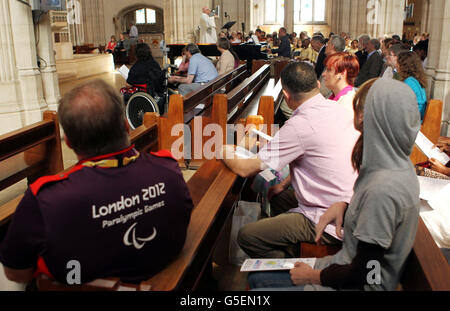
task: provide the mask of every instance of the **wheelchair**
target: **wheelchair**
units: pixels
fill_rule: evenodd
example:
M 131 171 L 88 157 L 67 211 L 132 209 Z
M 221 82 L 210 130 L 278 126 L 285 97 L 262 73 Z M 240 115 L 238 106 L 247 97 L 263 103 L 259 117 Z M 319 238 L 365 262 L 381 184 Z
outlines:
M 163 96 L 159 96 L 153 92 L 152 93 L 148 84 L 140 84 L 138 85 L 134 85 L 129 88 L 122 88 L 120 91 L 124 97 L 124 101 L 126 106 L 126 116 L 131 128 L 135 129 L 140 126 L 143 122 L 144 114 L 147 112 L 155 112 L 161 115 L 164 113 L 165 98 Z
M 142 125 L 145 112 L 155 112 L 162 116 L 165 112 L 169 101 L 169 96 L 172 94 L 177 94 L 178 92 L 173 90 L 168 87 L 168 79 L 167 68 L 163 70 L 164 75 L 163 92 L 162 94 L 158 94 L 153 91 L 150 84 L 138 84 L 128 88 L 122 88 L 120 91 L 123 96 L 126 107 L 126 115 L 128 122 L 133 130 Z

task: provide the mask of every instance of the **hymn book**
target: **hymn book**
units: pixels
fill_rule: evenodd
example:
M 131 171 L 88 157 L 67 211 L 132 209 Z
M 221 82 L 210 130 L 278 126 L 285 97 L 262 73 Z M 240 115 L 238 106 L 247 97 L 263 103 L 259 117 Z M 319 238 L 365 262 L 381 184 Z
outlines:
M 281 259 L 277 258 L 275 259 L 246 259 L 241 268 L 240 272 L 264 271 L 287 270 L 293 269 L 296 262 L 302 262 L 308 264 L 313 269 L 317 258 L 285 258 Z
M 450 160 L 450 158 L 447 154 L 443 152 L 438 148 L 437 147 L 433 148 L 433 144 L 420 130 L 416 139 L 415 143 L 420 150 L 430 159 L 433 158 L 440 162 L 445 166 Z
M 118 69 L 118 71 L 122 76 L 126 81 L 128 78 L 129 70 L 127 66 L 123 65 Z

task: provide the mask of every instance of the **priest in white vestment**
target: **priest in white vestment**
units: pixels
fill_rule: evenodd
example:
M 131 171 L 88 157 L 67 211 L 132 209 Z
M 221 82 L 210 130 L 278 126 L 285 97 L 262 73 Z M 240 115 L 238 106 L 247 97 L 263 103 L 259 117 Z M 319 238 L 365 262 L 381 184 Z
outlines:
M 205 7 L 202 9 L 202 13 L 203 11 L 200 21 L 200 38 L 199 43 L 206 44 L 213 44 L 217 43 L 217 37 L 215 21 L 215 16 L 210 16 L 211 11 L 209 8 Z

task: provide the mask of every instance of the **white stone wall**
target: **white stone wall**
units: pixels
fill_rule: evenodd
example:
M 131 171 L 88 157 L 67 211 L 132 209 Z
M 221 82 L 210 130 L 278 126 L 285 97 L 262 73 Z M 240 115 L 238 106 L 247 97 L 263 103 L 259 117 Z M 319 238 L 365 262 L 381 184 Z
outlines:
M 431 98 L 442 100 L 444 103 L 443 120 L 441 135 L 450 136 L 450 129 L 449 125 L 450 115 L 450 38 L 448 34 L 450 27 L 450 1 L 446 0 L 432 0 L 430 8 L 430 18 L 431 22 L 429 51 L 428 56 L 428 65 L 426 69 L 426 73 L 428 77 L 428 93 Z
M 107 6 L 111 5 L 114 3 L 122 3 L 122 1 L 118 1 L 90 0 L 79 0 L 81 3 L 82 13 L 82 17 L 84 33 L 84 44 L 93 44 L 94 47 L 103 46 L 109 41 L 110 35 L 108 37 L 105 32 L 105 22 L 104 7 L 105 1 Z
M 31 8 L 23 3 L 12 0 L 2 0 L 0 4 L 0 124 L 0 135 L 42 120 L 42 112 L 50 108 L 56 109 L 59 93 L 56 75 L 50 24 L 48 15 L 43 15 L 40 20 L 39 25 L 34 25 L 31 14 Z M 38 55 L 41 61 L 41 68 L 38 68 L 37 61 Z M 35 39 L 35 28 L 39 34 L 39 40 Z
M 213 8 L 220 6 L 220 14 L 219 18 L 216 23 L 217 31 L 220 32 L 223 25 L 230 21 L 236 21 L 236 23 L 231 29 L 230 27 L 230 32 L 235 31 L 242 31 L 242 23 L 245 23 L 245 31 L 248 32 L 252 26 L 250 20 L 250 12 L 252 7 L 259 2 L 261 2 L 264 0 L 213 0 Z M 225 12 L 227 13 L 227 17 L 225 17 Z M 257 23 L 259 21 L 254 21 Z
M 404 0 L 333 0 L 332 3 L 331 29 L 334 33 L 349 32 L 353 38 L 357 38 L 360 34 L 368 34 L 373 37 L 381 37 L 384 35 L 391 35 L 396 34 L 401 36 L 403 31 L 403 10 Z
M 170 1 L 160 0 L 128 0 L 124 1 L 114 0 L 99 0 L 103 2 L 103 9 L 104 31 L 104 37 L 105 42 L 109 42 L 111 35 L 116 35 L 117 39 L 121 31 L 119 23 L 117 22 L 117 18 L 118 14 L 125 10 L 129 7 L 139 6 L 141 5 L 142 7 L 151 6 L 159 7 L 164 9 L 165 3 Z

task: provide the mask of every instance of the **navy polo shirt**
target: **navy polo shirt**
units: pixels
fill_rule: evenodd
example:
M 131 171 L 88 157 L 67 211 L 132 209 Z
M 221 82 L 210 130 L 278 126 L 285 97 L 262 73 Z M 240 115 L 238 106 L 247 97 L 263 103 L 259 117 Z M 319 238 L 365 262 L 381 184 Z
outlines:
M 16 269 L 26 269 L 38 266 L 39 270 L 46 270 L 59 282 L 66 283 L 67 277 L 72 267 L 67 264 L 74 260 L 79 261 L 81 282 L 85 283 L 97 278 L 113 276 L 121 278 L 124 282 L 138 282 L 149 278 L 161 270 L 175 258 L 183 247 L 193 205 L 188 189 L 176 160 L 169 157 L 170 153 L 152 154 L 140 153 L 131 147 L 116 154 L 99 157 L 81 162 L 68 174 L 45 177 L 38 180 L 27 190 L 14 215 L 6 236 L 0 247 L 0 260 L 4 266 Z M 111 163 L 116 167 L 109 167 Z

